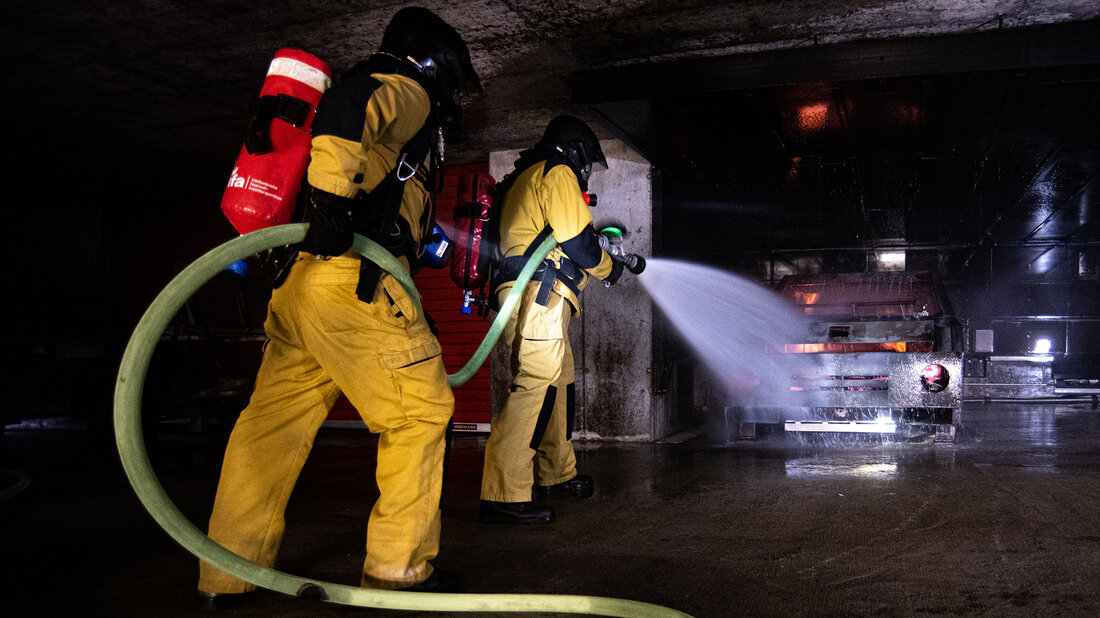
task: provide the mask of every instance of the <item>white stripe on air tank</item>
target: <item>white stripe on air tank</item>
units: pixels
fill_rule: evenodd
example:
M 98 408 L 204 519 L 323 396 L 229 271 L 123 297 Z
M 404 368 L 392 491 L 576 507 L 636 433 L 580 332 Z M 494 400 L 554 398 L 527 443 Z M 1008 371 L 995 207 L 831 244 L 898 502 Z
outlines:
M 291 58 L 279 57 L 273 59 L 267 72 L 267 76 L 276 75 L 296 80 L 312 87 L 323 94 L 332 83 L 331 79 L 322 71 L 303 62 Z

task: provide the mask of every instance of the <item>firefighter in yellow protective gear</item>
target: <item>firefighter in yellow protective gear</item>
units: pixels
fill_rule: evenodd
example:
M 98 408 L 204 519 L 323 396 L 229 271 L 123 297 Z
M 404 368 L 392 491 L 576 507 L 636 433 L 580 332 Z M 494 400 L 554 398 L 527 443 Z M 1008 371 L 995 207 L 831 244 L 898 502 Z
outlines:
M 283 536 L 285 508 L 320 427 L 341 392 L 347 396 L 371 431 L 378 434 L 376 479 L 380 495 L 370 514 L 361 586 L 422 591 L 455 591 L 455 576 L 434 569 L 429 561 L 438 554 L 445 433 L 455 405 L 437 341 L 425 316 L 396 280 L 350 250 L 354 232 L 376 239 L 412 271 L 433 225 L 430 179 L 439 163 L 439 134 L 457 128 L 456 92 L 480 87 L 462 39 L 451 27 L 426 9 L 399 10 L 387 28 L 379 52 L 357 65 L 323 96 L 314 121 L 305 218 L 311 224 L 287 275 L 273 292 L 265 325 L 267 340 L 252 399 L 239 418 L 228 442 L 208 535 L 228 549 L 261 566 L 272 567 Z M 205 598 L 221 603 L 255 587 L 202 562 L 198 587 Z
M 533 149 L 522 152 L 513 172 L 503 180 L 497 194 L 503 195 L 499 223 L 501 272 L 493 284 L 498 303 L 502 303 L 533 250 L 551 233 L 559 242 L 533 277 L 505 328 L 503 338 L 509 346 L 512 378 L 507 400 L 498 417 L 494 419 L 486 447 L 479 517 L 484 521 L 503 523 L 548 523 L 554 519 L 553 510 L 532 501 L 533 484 L 540 493 L 589 497 L 595 484 L 590 476 L 578 474 L 571 438 L 574 413 L 574 367 L 568 332 L 571 318 L 581 312 L 578 296 L 591 276 L 612 283 L 622 274 L 623 265 L 602 248 L 584 195 L 592 169 L 606 169 L 606 161 L 593 130 L 573 116 L 560 116 L 550 121 L 542 138 Z

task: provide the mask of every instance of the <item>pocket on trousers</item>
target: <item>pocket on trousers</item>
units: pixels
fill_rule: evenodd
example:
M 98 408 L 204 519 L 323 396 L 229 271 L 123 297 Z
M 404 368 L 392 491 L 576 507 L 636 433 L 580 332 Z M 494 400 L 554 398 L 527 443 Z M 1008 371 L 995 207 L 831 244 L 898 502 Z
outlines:
M 438 340 L 428 332 L 426 336 L 417 336 L 409 339 L 403 349 L 393 351 L 380 355 L 380 363 L 385 367 L 392 370 L 404 368 L 419 364 L 436 357 L 441 356 L 441 346 Z
M 561 311 L 567 310 L 568 305 L 558 294 L 551 294 L 549 306 L 543 306 L 524 298 L 525 306 L 521 308 L 518 318 L 517 331 L 520 336 L 526 339 L 539 340 L 564 339 Z
M 393 369 L 393 375 L 399 386 L 399 407 L 393 412 L 402 418 L 398 423 L 416 420 L 442 426 L 450 420 L 454 410 L 454 398 L 441 357 L 436 355 Z
M 325 332 L 337 333 L 379 328 L 392 333 L 402 332 L 419 334 L 417 320 L 423 321 L 419 310 L 398 282 L 392 277 L 385 275 L 381 278 L 378 291 L 370 304 L 359 300 L 355 292 L 359 277 L 357 273 L 328 274 L 322 277 L 313 277 L 306 288 L 311 310 L 309 318 Z M 430 333 L 427 325 L 423 324 L 423 331 Z
M 375 296 L 375 302 L 387 302 L 389 315 L 406 327 L 415 323 L 420 317 L 420 312 L 408 294 L 395 277 L 388 275 L 383 275 L 380 281 L 380 285 L 383 293 Z

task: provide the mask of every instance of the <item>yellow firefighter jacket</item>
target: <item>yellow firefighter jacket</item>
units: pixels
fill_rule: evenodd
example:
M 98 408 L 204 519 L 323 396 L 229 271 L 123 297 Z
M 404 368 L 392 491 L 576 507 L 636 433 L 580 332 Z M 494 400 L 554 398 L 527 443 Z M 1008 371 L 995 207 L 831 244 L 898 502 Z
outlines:
M 547 257 L 551 266 L 563 274 L 553 284 L 553 291 L 569 301 L 575 315 L 581 311 L 577 295 L 585 286 L 590 275 L 603 280 L 612 272 L 612 258 L 598 245 L 598 237 L 592 226 L 592 219 L 575 174 L 567 165 L 544 161 L 535 164 L 522 171 L 505 193 L 500 216 L 500 250 L 504 260 L 521 258 L 547 228 L 559 242 Z M 513 286 L 514 281 L 504 281 L 497 286 L 496 293 L 498 298 Z M 569 284 L 564 279 L 572 279 Z
M 400 151 L 424 125 L 432 107 L 431 99 L 422 86 L 412 79 L 398 74 L 373 73 L 349 78 L 327 93 L 321 105 L 339 108 L 323 110 L 328 121 L 322 125 L 315 124 L 311 147 L 311 160 L 306 178 L 312 187 L 346 198 L 354 198 L 362 192 L 370 193 L 396 165 Z M 412 240 L 418 244 L 431 231 L 426 228 L 433 219 L 432 205 L 426 179 L 427 162 L 423 162 L 415 176 L 405 183 L 399 214 L 409 226 Z M 405 256 L 398 256 L 406 267 L 410 266 Z

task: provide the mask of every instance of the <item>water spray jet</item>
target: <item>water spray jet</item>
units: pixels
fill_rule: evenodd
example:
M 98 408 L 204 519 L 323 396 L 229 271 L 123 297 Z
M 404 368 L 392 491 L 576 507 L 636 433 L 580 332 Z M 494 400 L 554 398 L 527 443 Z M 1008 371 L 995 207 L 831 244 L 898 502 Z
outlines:
M 791 394 L 791 376 L 806 375 L 814 369 L 816 362 L 812 355 L 783 354 L 784 345 L 804 338 L 808 325 L 804 317 L 775 293 L 758 283 L 747 278 L 711 267 L 665 258 L 651 258 L 646 273 L 639 281 L 716 381 L 730 405 L 740 407 L 748 416 L 742 420 L 762 422 L 780 422 L 779 418 L 753 416 L 765 405 L 786 407 L 792 409 L 813 404 L 814 394 Z

